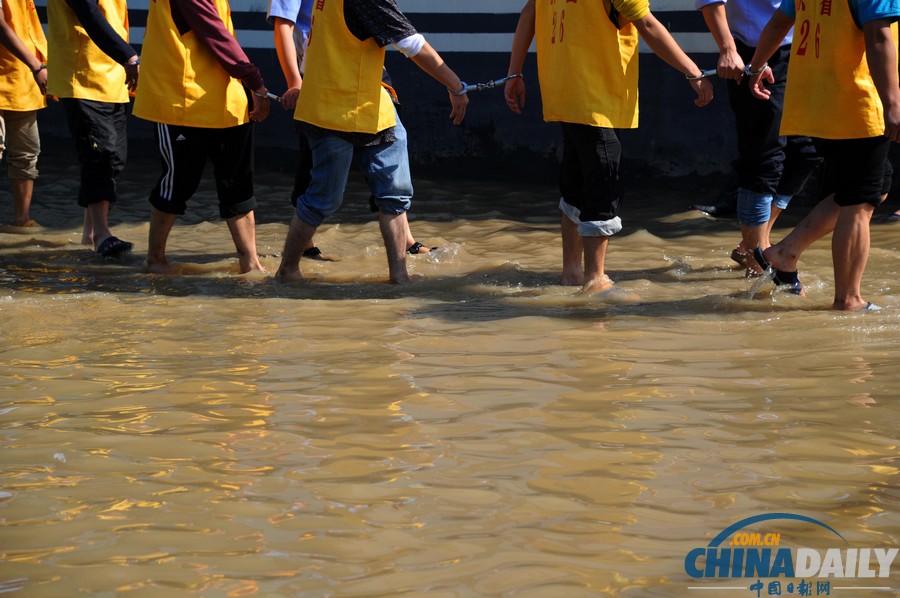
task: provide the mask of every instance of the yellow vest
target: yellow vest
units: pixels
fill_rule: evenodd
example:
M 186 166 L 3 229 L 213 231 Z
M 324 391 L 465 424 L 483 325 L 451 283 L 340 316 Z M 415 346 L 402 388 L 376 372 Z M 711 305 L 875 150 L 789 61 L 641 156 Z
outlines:
M 545 120 L 612 128 L 636 128 L 638 124 L 638 35 L 635 27 L 629 22 L 624 22 L 621 29 L 616 28 L 600 0 L 574 2 L 563 0 L 536 0 L 535 24 L 538 71 Z
M 306 60 L 306 73 L 295 113 L 295 118 L 329 130 L 348 132 L 375 133 L 396 125 L 395 109 L 389 95 L 381 86 L 385 52 L 372 38 L 361 42 L 348 29 L 344 21 L 343 0 L 327 0 L 317 2 L 313 12 L 313 24 Z
M 29 68 L 0 43 L 0 81 L 4 82 L 0 90 L 0 110 L 23 111 L 36 110 L 45 107 L 46 103 Z M 43 30 L 33 0 L 3 0 L 3 16 L 29 52 L 33 54 L 42 62 L 46 61 L 47 45 Z
M 221 129 L 249 123 L 248 99 L 245 89 L 240 81 L 229 76 L 214 55 L 193 30 L 181 36 L 174 22 L 169 1 L 155 1 L 150 3 L 142 52 L 140 78 L 133 113 L 142 119 L 172 125 Z M 215 0 L 218 13 L 229 32 L 234 33 L 228 0 Z
M 125 70 L 96 46 L 90 39 L 74 13 L 64 0 L 48 0 L 48 95 L 64 98 L 72 98 L 115 103 L 128 103 L 129 97 L 125 82 Z M 98 0 L 99 9 L 111 26 L 123 39 L 128 40 L 128 14 L 125 0 Z
M 883 108 L 868 68 L 863 31 L 855 24 L 847 0 L 836 0 L 825 5 L 807 0 L 798 3 L 781 128 L 782 135 L 804 135 L 829 139 L 848 139 L 874 137 L 884 134 Z M 893 28 L 895 45 L 897 40 L 897 24 Z M 825 14 L 822 6 L 830 6 L 830 14 Z

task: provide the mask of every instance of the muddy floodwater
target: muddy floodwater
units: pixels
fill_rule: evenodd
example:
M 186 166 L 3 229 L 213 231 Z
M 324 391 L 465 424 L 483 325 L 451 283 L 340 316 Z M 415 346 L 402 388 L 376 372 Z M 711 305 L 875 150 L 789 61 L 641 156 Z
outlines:
M 32 212 L 42 229 L 0 231 L 0 592 L 17 596 L 610 596 L 614 597 L 757 596 L 756 576 L 690 576 L 687 556 L 733 524 L 761 514 L 794 514 L 822 523 L 783 518 L 746 525 L 741 532 L 780 535 L 772 549 L 887 549 L 900 546 L 898 435 L 900 428 L 900 224 L 873 225 L 872 251 L 862 290 L 883 312 L 841 313 L 829 310 L 833 289 L 830 240 L 813 245 L 800 262 L 807 298 L 774 293 L 767 284 L 757 296 L 728 257 L 738 238 L 736 223 L 704 217 L 686 206 L 716 196 L 708 187 L 702 197 L 687 183 L 637 185 L 626 198 L 623 233 L 613 238 L 606 268 L 617 284 L 643 298 L 637 305 L 614 305 L 559 285 L 558 194 L 552 186 L 417 177 L 411 227 L 417 239 L 438 251 L 408 257 L 413 286 L 389 286 L 383 246 L 360 179 L 353 177 L 343 210 L 321 229 L 316 244 L 336 262 L 302 260 L 306 284 L 282 285 L 267 275 L 240 275 L 226 224 L 218 219 L 213 184 L 207 178 L 169 239 L 169 258 L 184 267 L 178 277 L 142 273 L 147 246 L 147 195 L 159 168 L 152 159 L 129 162 L 111 218 L 115 234 L 136 244 L 130 259 L 106 263 L 81 246 L 76 171 L 59 156 L 43 168 Z M 287 228 L 289 173 L 258 171 L 258 249 L 267 268 L 276 269 Z M 900 557 L 883 578 L 872 554 L 873 578 L 827 578 L 833 597 L 900 594 Z M 758 590 L 764 597 L 777 579 L 783 592 L 804 580 L 774 575 Z M 3 186 L 0 222 L 12 222 L 8 188 Z M 810 595 L 825 595 L 816 572 Z M 788 212 L 776 239 L 793 223 Z

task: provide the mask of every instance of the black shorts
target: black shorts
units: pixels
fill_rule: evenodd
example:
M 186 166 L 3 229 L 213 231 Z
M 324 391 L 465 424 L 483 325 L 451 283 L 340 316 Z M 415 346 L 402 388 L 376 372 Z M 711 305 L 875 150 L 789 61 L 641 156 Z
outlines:
M 80 187 L 78 195 L 78 205 L 84 207 L 102 201 L 115 202 L 117 198 L 116 189 L 116 179 L 124 168 L 127 157 L 127 134 L 126 130 L 127 104 L 92 101 L 72 98 L 59 98 L 65 111 L 68 125 L 75 142 L 77 155 L 80 167 Z
M 561 123 L 563 138 L 563 156 L 560 174 L 560 191 L 565 202 L 578 209 L 581 222 L 599 222 L 610 221 L 617 217 L 623 194 L 623 184 L 621 166 L 621 145 L 614 129 L 579 124 Z
M 164 213 L 181 215 L 185 213 L 187 200 L 194 194 L 200 182 L 207 158 L 213 163 L 220 216 L 225 219 L 243 215 L 255 210 L 256 204 L 253 189 L 253 148 L 252 127 L 251 123 L 220 129 L 188 127 L 156 123 L 155 136 L 161 156 L 163 172 L 151 193 L 150 202 L 153 207 Z
M 884 196 L 891 190 L 893 170 L 888 158 L 891 141 L 887 138 L 880 136 L 868 138 L 838 140 L 814 138 L 817 152 L 825 158 L 825 174 L 823 184 L 824 197 L 834 192 L 834 201 L 840 206 L 848 206 L 866 203 L 876 206 L 880 205 Z

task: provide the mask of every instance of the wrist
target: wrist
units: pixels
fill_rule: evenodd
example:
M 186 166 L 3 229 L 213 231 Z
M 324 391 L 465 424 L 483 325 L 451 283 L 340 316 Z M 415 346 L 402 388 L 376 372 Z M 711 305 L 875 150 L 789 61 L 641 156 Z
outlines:
M 252 91 L 253 95 L 254 95 L 260 98 L 264 98 L 268 99 L 268 92 L 267 88 L 264 86 Z
M 42 63 L 38 66 L 34 68 L 30 68 L 33 75 L 36 75 L 41 71 L 47 68 L 47 65 Z
M 135 55 L 127 61 L 125 66 L 138 66 L 140 63 L 140 56 L 136 55 Z
M 450 95 L 459 96 L 467 94 L 468 90 L 468 87 L 466 83 L 462 81 L 459 81 L 459 86 L 455 91 L 453 87 L 447 87 L 448 92 Z

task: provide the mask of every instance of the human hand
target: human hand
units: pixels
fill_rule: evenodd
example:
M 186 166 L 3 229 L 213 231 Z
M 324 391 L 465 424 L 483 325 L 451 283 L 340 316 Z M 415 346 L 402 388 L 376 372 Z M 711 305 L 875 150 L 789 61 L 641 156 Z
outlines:
M 694 101 L 695 105 L 699 107 L 703 107 L 709 104 L 713 98 L 713 87 L 711 82 L 705 78 L 700 78 L 696 79 L 690 79 L 689 82 L 697 95 L 697 97 Z
M 771 95 L 771 91 L 765 87 L 765 83 L 773 84 L 775 81 L 772 69 L 765 64 L 762 69 L 755 74 L 751 74 L 749 82 L 751 94 L 758 99 L 763 100 L 768 100 Z
M 281 102 L 282 106 L 285 110 L 295 110 L 297 102 L 299 96 L 300 88 L 291 88 L 284 92 L 281 98 Z
M 507 105 L 514 113 L 521 114 L 525 107 L 526 91 L 524 81 L 520 76 L 512 79 L 508 79 L 505 85 L 504 92 L 504 97 Z
M 133 59 L 129 59 L 129 62 L 124 65 L 126 76 L 125 82 L 129 92 L 134 93 L 138 84 L 140 59 L 136 54 Z
M 455 125 L 459 125 L 464 119 L 469 101 L 468 94 L 455 95 L 451 93 L 450 96 L 450 100 L 452 109 L 450 114 L 450 118 Z
M 48 76 L 47 69 L 46 65 L 42 65 L 36 69 L 32 71 L 34 79 L 39 88 L 42 95 L 46 95 L 47 87 L 47 80 Z
M 270 105 L 270 101 L 267 96 L 268 91 L 264 85 L 258 89 L 253 91 L 251 95 L 252 101 L 252 106 L 249 115 L 251 120 L 257 122 L 261 122 L 265 120 L 269 113 Z
M 896 104 L 892 105 L 885 105 L 884 109 L 885 131 L 884 135 L 894 143 L 900 143 L 900 104 Z
M 718 77 L 722 79 L 729 79 L 739 82 L 743 79 L 745 66 L 742 59 L 735 49 L 723 51 L 720 54 L 716 72 Z

